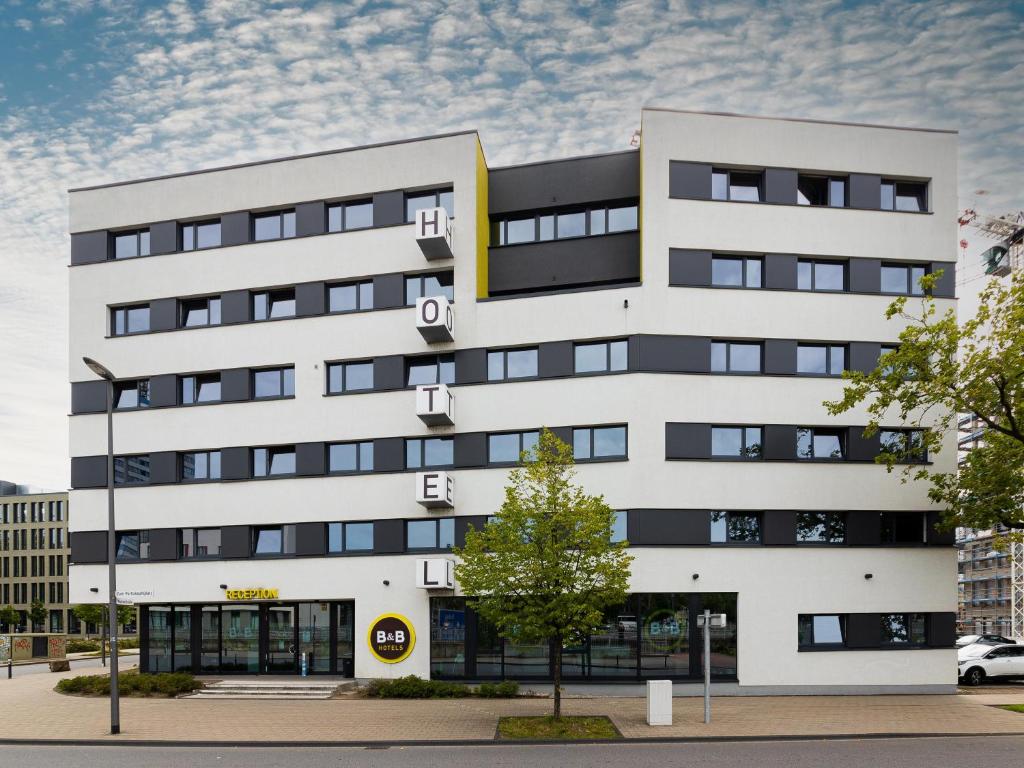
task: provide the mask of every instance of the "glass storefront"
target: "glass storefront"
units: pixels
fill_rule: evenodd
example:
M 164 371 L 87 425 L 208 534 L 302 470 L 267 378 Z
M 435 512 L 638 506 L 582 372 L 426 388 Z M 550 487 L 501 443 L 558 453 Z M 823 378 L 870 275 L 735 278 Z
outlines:
M 141 666 L 144 671 L 161 672 L 176 670 L 207 674 L 299 674 L 302 654 L 306 654 L 309 674 L 332 674 L 349 677 L 353 675 L 354 632 L 354 604 L 347 602 L 272 603 L 158 606 L 142 606 Z
M 696 617 L 706 608 L 728 616 L 728 627 L 711 631 L 711 670 L 713 678 L 731 680 L 737 677 L 736 593 L 649 593 L 631 595 L 624 606 L 608 610 L 600 627 L 588 637 L 563 641 L 561 655 L 563 678 L 572 680 L 639 680 L 651 678 L 702 679 L 703 636 Z M 464 598 L 440 597 L 431 599 L 431 677 L 455 679 L 549 679 L 552 675 L 553 643 L 526 644 L 500 638 L 495 629 L 467 606 Z

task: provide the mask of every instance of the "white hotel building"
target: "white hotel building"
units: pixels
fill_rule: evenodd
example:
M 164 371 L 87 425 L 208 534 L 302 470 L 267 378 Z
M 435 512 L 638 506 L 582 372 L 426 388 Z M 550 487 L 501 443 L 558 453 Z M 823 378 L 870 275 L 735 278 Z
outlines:
M 502 641 L 445 582 L 451 546 L 500 507 L 509 466 L 545 425 L 573 444 L 581 484 L 620 511 L 618 531 L 634 553 L 628 604 L 611 609 L 600 632 L 562 651 L 567 678 L 596 681 L 699 677 L 701 647 L 695 617 L 705 606 L 728 615 L 729 626 L 713 635 L 714 676 L 749 693 L 948 691 L 955 685 L 956 554 L 951 534 L 938 532 L 926 488 L 872 462 L 884 443 L 909 437 L 895 421 L 873 438 L 863 437 L 864 410 L 831 418 L 821 402 L 840 397 L 842 369 L 871 370 L 901 327 L 882 316 L 893 295 L 915 292 L 918 275 L 943 269 L 934 294 L 953 306 L 956 232 L 956 134 L 952 132 L 644 109 L 640 150 L 490 169 L 475 131 L 72 190 L 70 200 L 71 559 L 71 603 L 106 601 L 105 388 L 82 363 L 96 357 L 119 377 L 114 425 L 119 587 L 139 601 L 143 669 L 296 674 L 304 655 L 311 672 L 368 678 L 404 675 L 472 679 L 548 679 L 554 647 Z M 381 614 L 399 614 L 416 634 L 415 646 L 400 663 L 384 663 L 368 647 L 368 631 Z M 433 409 L 416 386 L 438 384 Z M 937 461 L 954 467 L 953 437 Z

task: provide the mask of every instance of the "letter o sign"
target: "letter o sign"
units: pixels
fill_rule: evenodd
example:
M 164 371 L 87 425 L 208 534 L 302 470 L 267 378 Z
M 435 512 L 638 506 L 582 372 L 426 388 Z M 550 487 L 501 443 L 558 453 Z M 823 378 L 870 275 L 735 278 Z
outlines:
M 368 630 L 367 640 L 371 653 L 380 661 L 391 664 L 398 663 L 406 659 L 411 653 L 415 644 L 415 633 L 411 622 L 406 618 L 398 614 L 384 614 L 377 617 L 371 624 Z
M 435 324 L 439 320 L 440 312 L 438 300 L 431 298 L 424 301 L 421 310 L 421 317 L 424 322 L 431 325 Z

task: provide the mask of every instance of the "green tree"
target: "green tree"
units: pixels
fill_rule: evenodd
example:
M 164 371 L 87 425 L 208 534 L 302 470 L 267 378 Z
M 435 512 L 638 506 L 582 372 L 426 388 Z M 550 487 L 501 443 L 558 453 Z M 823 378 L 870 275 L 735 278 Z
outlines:
M 554 643 L 554 717 L 561 717 L 561 650 L 566 643 L 580 643 L 602 624 L 606 607 L 623 604 L 627 596 L 630 562 L 626 542 L 611 543 L 615 514 L 601 496 L 587 495 L 574 481 L 572 449 L 544 428 L 535 447 L 521 456 L 523 465 L 511 471 L 500 512 L 479 531 L 469 528 L 464 547 L 453 550 L 460 559 L 456 570 L 458 581 L 471 606 L 504 637 L 523 643 Z
M 8 631 L 12 631 L 15 626 L 20 622 L 20 614 L 12 605 L 8 605 L 0 608 L 0 624 L 5 625 Z
M 108 608 L 107 604 L 81 604 L 73 607 L 73 611 L 80 622 L 91 623 L 104 628 L 107 624 Z M 119 605 L 117 609 L 117 620 L 119 625 L 129 624 L 134 620 L 136 608 L 132 606 Z
M 36 600 L 31 603 L 28 613 L 28 617 L 35 632 L 37 627 L 42 626 L 45 630 L 45 622 L 47 615 L 47 611 L 42 600 Z
M 942 272 L 921 279 L 926 295 L 920 301 L 920 311 L 908 312 L 908 298 L 895 299 L 886 311 L 886 319 L 901 318 L 907 323 L 899 336 L 899 348 L 884 354 L 872 372 L 847 372 L 848 383 L 841 400 L 824 403 L 831 414 L 840 414 L 866 402 L 869 421 L 865 434 L 874 434 L 882 424 L 897 419 L 925 429 L 922 445 L 900 443 L 886 446 L 877 460 L 891 471 L 898 463 L 917 460 L 922 447 L 932 456 L 941 452 L 944 438 L 957 428 L 956 421 L 962 413 L 975 413 L 986 427 L 983 445 L 969 452 L 957 472 L 940 472 L 919 461 L 904 468 L 903 479 L 928 480 L 930 498 L 944 507 L 942 526 L 947 529 L 959 526 L 983 529 L 1002 524 L 1018 538 L 1024 529 L 1024 312 L 1024 271 L 1017 271 L 1007 284 L 993 280 L 982 292 L 977 315 L 959 325 L 953 308 L 940 313 L 935 300 L 927 295 Z

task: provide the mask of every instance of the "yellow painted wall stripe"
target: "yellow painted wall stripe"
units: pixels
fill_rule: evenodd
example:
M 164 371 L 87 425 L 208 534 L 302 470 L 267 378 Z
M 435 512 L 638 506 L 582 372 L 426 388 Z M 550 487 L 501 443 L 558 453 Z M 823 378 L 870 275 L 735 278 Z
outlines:
M 476 228 L 477 232 L 476 275 L 477 299 L 488 297 L 488 255 L 490 232 L 488 209 L 488 171 L 482 147 L 477 136 L 476 198 L 477 214 Z

